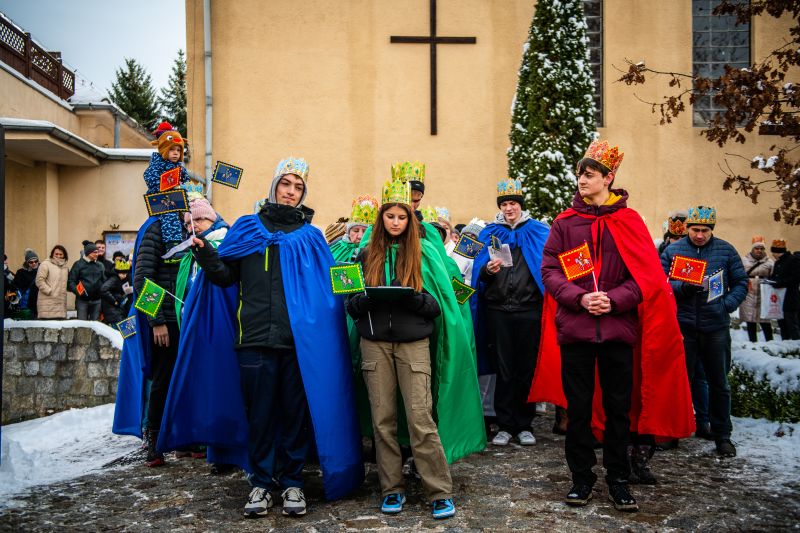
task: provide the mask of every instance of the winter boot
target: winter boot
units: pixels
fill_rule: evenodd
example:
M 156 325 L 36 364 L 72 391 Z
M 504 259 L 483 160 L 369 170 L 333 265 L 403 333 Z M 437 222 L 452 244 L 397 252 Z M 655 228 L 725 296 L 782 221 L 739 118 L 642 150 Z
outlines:
M 651 471 L 648 463 L 654 453 L 654 447 L 649 445 L 639 445 L 628 449 L 633 448 L 632 455 L 633 468 L 632 471 L 635 471 L 638 479 L 638 483 L 648 485 L 653 485 L 657 483 L 657 480 Z
M 164 465 L 164 455 L 156 451 L 156 445 L 158 438 L 158 431 L 154 430 L 150 430 L 145 465 L 149 467 L 156 467 Z
M 640 480 L 637 467 L 637 447 L 630 444 L 627 448 L 627 460 L 629 465 L 629 469 L 630 473 L 627 481 L 631 484 L 639 484 Z
M 555 422 L 552 431 L 555 434 L 562 435 L 566 435 L 567 431 L 568 418 L 566 409 L 556 406 L 555 417 Z

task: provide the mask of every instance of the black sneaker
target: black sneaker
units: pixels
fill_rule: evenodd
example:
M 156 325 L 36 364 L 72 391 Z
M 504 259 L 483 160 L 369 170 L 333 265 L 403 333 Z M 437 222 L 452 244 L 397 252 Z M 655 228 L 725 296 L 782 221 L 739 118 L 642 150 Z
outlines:
M 723 457 L 736 457 L 736 449 L 730 439 L 723 439 L 716 442 L 716 448 L 717 454 Z
M 574 484 L 569 492 L 564 499 L 564 503 L 571 506 L 585 506 L 592 498 L 592 487 L 588 485 L 578 484 Z
M 638 504 L 629 491 L 626 484 L 614 484 L 608 486 L 609 494 L 609 499 L 614 505 L 615 509 L 626 512 L 635 512 L 639 510 Z

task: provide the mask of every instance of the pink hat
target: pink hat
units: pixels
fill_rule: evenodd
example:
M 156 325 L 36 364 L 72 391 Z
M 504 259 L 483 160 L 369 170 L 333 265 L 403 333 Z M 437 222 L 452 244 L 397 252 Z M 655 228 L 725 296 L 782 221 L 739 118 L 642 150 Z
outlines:
M 190 202 L 191 217 L 188 212 L 184 214 L 184 221 L 187 223 L 191 221 L 191 218 L 197 219 L 206 219 L 213 222 L 217 220 L 217 214 L 206 198 L 199 198 Z

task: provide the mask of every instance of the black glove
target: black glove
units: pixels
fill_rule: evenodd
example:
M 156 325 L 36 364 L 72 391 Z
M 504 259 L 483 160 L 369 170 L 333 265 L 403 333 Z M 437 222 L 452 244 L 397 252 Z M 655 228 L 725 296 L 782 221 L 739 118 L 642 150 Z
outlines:
M 419 292 L 415 292 L 407 296 L 401 301 L 402 305 L 408 310 L 413 312 L 417 311 L 426 304 L 424 293 Z
M 683 282 L 681 289 L 684 295 L 688 296 L 692 296 L 699 293 L 703 292 L 704 288 L 700 285 L 690 284 L 692 283 Z
M 354 317 L 362 317 L 372 310 L 372 301 L 366 293 L 358 293 L 353 295 L 348 299 L 347 304 L 348 312 Z

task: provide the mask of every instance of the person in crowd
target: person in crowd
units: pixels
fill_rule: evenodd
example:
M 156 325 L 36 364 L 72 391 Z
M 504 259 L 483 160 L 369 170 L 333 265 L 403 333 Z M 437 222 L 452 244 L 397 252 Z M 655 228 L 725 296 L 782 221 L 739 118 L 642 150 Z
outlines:
M 335 222 L 330 224 L 325 228 L 324 235 L 326 242 L 330 245 L 335 243 L 342 239 L 346 232 L 346 226 L 348 222 L 348 217 L 341 217 Z M 263 204 L 259 208 L 256 212 L 259 212 Z
M 98 250 L 96 244 L 87 240 L 83 242 L 83 256 L 75 262 L 69 272 L 67 289 L 76 296 L 76 304 L 77 316 L 79 320 L 98 320 L 101 312 L 101 303 L 100 290 L 105 279 L 105 268 L 98 260 Z
M 772 242 L 770 250 L 775 261 L 772 274 L 770 279 L 776 288 L 786 288 L 783 306 L 783 319 L 778 321 L 781 336 L 782 340 L 795 340 L 800 339 L 800 286 L 800 259 L 788 251 L 786 241 L 782 239 L 776 239 Z
M 258 213 L 240 218 L 227 233 L 218 251 L 204 238 L 193 237 L 193 252 L 202 271 L 198 276 L 225 290 L 223 294 L 211 291 L 207 282 L 194 281 L 184 314 L 185 364 L 186 383 L 202 383 L 205 375 L 214 387 L 192 387 L 170 397 L 182 409 L 179 418 L 187 434 L 192 433 L 194 442 L 209 444 L 209 460 L 223 462 L 214 455 L 218 446 L 230 452 L 245 450 L 242 467 L 250 471 L 251 490 L 243 514 L 253 518 L 266 515 L 273 504 L 272 490 L 280 489 L 284 516 L 303 516 L 307 511 L 302 473 L 314 434 L 327 498 L 340 498 L 360 484 L 364 475 L 355 409 L 343 303 L 331 293 L 330 266 L 335 264 L 321 232 L 310 224 L 314 212 L 303 204 L 307 195 L 308 165 L 304 159 L 288 158 L 278 163 L 267 199 Z M 238 325 L 217 319 L 223 316 L 237 316 Z M 234 391 L 230 378 L 238 378 L 241 391 Z M 238 369 L 225 366 L 238 358 Z M 208 431 L 193 431 L 198 424 Z M 208 327 L 211 314 L 214 328 Z M 184 436 L 175 434 L 176 442 Z
M 377 215 L 378 203 L 376 199 L 368 195 L 362 195 L 353 200 L 351 214 L 346 224 L 342 238 L 334 242 L 330 246 L 331 252 L 335 261 L 340 262 L 353 262 L 359 250 L 361 241 L 366 231 L 374 222 Z
M 463 278 L 465 284 L 472 285 L 472 275 L 475 256 L 469 257 L 455 252 L 455 248 L 448 254 L 456 263 Z M 480 234 L 487 224 L 484 221 L 474 217 L 469 224 L 463 226 L 458 236 L 465 235 L 472 239 L 477 241 Z
M 658 248 L 659 257 L 664 250 L 669 245 L 684 237 L 686 234 L 685 222 L 687 214 L 686 211 L 679 210 L 670 212 L 667 219 L 664 223 L 664 234 L 663 239 Z
M 131 298 L 133 289 L 130 278 L 130 269 L 131 265 L 125 260 L 120 258 L 116 260 L 113 276 L 109 277 L 103 284 L 100 291 L 101 296 L 103 319 L 104 323 L 112 326 L 125 319 L 128 315 L 132 303 Z
M 758 338 L 757 330 L 760 325 L 766 341 L 772 341 L 773 335 L 771 320 L 760 318 L 761 306 L 761 286 L 762 280 L 768 280 L 772 274 L 774 263 L 772 259 L 768 257 L 766 250 L 766 243 L 763 236 L 753 236 L 751 251 L 742 258 L 743 266 L 749 279 L 747 294 L 739 309 L 740 319 L 745 322 L 750 342 L 756 342 Z
M 114 259 L 110 260 L 106 258 L 106 245 L 104 239 L 98 239 L 94 241 L 98 251 L 98 257 L 97 261 L 103 265 L 104 267 L 106 278 L 110 278 L 116 275 L 116 271 L 115 266 Z
M 67 315 L 67 287 L 69 272 L 67 251 L 64 246 L 56 244 L 52 249 L 48 258 L 43 261 L 38 270 L 35 281 L 39 292 L 37 305 L 39 319 L 65 319 Z
M 14 283 L 14 275 L 9 268 L 7 255 L 4 254 L 4 267 L 3 271 L 4 289 L 4 318 L 10 318 L 13 312 L 16 312 L 17 306 L 19 299 L 19 294 Z
M 419 235 L 421 224 L 416 220 L 411 205 L 411 185 L 398 179 L 384 185 L 381 207 L 377 215 L 369 245 L 357 257 L 363 267 L 365 283 L 368 287 L 394 286 L 398 293 L 386 299 L 364 293 L 355 294 L 348 299 L 347 308 L 360 336 L 361 371 L 368 393 L 382 496 L 381 511 L 388 514 L 402 512 L 406 499 L 403 477 L 403 458 L 398 438 L 397 389 L 402 393 L 415 468 L 421 479 L 435 519 L 443 519 L 455 515 L 452 481 L 447 463 L 448 452 L 452 460 L 483 448 L 485 440 L 482 424 L 476 374 L 472 357 L 463 356 L 470 346 L 448 275 L 437 250 Z M 452 426 L 456 409 L 458 413 L 458 429 Z M 434 405 L 439 414 L 438 425 L 433 420 Z M 430 338 L 435 334 L 440 341 L 431 345 Z M 432 364 L 437 367 L 436 375 L 431 372 Z
M 678 279 L 674 272 L 670 281 L 677 303 L 677 313 L 684 344 L 689 381 L 693 381 L 697 359 L 701 360 L 709 390 L 709 408 L 710 430 L 714 434 L 717 454 L 723 457 L 735 457 L 736 449 L 731 440 L 732 429 L 731 416 L 731 395 L 728 377 L 731 361 L 730 314 L 740 306 L 747 294 L 748 278 L 740 258 L 732 245 L 713 235 L 716 223 L 716 209 L 712 207 L 699 206 L 690 208 L 686 219 L 687 237 L 667 247 L 660 257 L 663 271 L 669 275 L 675 255 L 705 262 L 705 275 L 701 285 Z M 721 272 L 723 289 L 717 298 L 709 298 L 709 277 Z
M 530 428 L 535 414 L 535 406 L 527 401 L 536 364 L 539 345 L 544 287 L 540 273 L 542 250 L 549 230 L 546 225 L 533 219 L 524 208 L 524 198 L 521 181 L 509 179 L 498 182 L 496 202 L 500 210 L 493 221 L 480 232 L 479 239 L 484 245 L 475 260 L 474 268 L 479 274 L 473 277 L 473 286 L 477 291 L 475 323 L 480 330 L 485 327 L 486 335 L 476 334 L 476 339 L 481 339 L 478 351 L 492 354 L 491 366 L 496 370 L 496 382 L 494 396 L 494 408 L 499 431 L 492 440 L 494 446 L 507 446 L 514 436 L 522 446 L 530 446 L 537 442 Z M 510 248 L 511 264 L 504 264 L 503 260 L 489 255 L 496 241 Z
M 39 266 L 39 256 L 30 248 L 25 250 L 23 266 L 16 271 L 14 278 L 15 285 L 20 294 L 19 298 L 18 309 L 14 317 L 20 319 L 33 319 L 37 317 L 38 288 L 35 282 Z
M 592 142 L 577 166 L 578 187 L 571 206 L 554 220 L 543 254 L 541 276 L 547 292 L 544 306 L 540 357 L 529 400 L 550 402 L 567 408 L 568 419 L 565 452 L 573 483 L 564 500 L 568 506 L 585 506 L 591 498 L 597 476 L 592 470 L 596 462 L 592 432 L 602 443 L 608 497 L 618 511 L 638 511 L 638 504 L 628 488 L 631 470 L 627 446 L 652 446 L 652 435 L 688 437 L 694 429 L 688 380 L 673 298 L 648 231 L 640 214 L 627 207 L 628 192 L 612 187 L 624 154 L 615 146 L 600 140 Z M 594 403 L 596 380 L 600 384 L 599 399 Z

